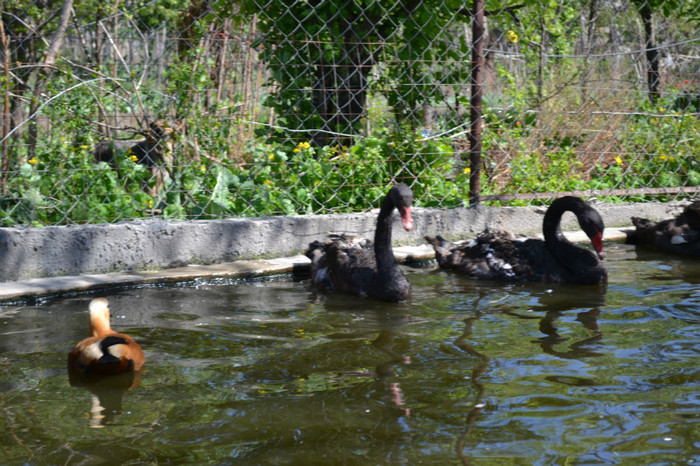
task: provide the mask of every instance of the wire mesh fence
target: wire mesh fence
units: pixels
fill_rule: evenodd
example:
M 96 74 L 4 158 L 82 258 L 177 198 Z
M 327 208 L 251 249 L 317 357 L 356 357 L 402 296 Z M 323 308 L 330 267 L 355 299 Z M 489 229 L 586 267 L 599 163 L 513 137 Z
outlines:
M 483 34 L 473 27 L 479 4 L 446 0 L 399 2 L 384 0 L 296 0 L 97 2 L 1 0 L 0 49 L 3 96 L 0 195 L 0 226 L 109 222 L 155 216 L 176 219 L 327 213 L 374 208 L 390 183 L 401 180 L 413 187 L 417 205 L 447 208 L 478 202 L 522 205 L 547 201 L 566 191 L 612 202 L 697 197 L 700 183 L 700 0 L 488 1 L 483 9 Z M 473 102 L 476 89 L 483 100 L 475 119 Z M 479 153 L 472 139 L 479 132 Z

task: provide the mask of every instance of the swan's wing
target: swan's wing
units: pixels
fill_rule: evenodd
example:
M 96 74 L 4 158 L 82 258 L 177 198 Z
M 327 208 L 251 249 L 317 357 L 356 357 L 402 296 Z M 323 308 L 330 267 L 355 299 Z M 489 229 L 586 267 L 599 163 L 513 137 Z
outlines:
M 323 287 L 330 291 L 343 290 L 362 295 L 372 282 L 376 271 L 376 262 L 374 254 L 372 241 L 358 236 L 340 235 L 330 235 L 327 242 L 313 241 L 305 254 L 312 260 L 311 271 L 313 283 Z
M 436 258 L 441 268 L 457 270 L 466 275 L 476 278 L 517 280 L 516 268 L 520 262 L 520 252 L 514 245 L 518 240 L 508 232 L 497 230 L 486 230 L 473 239 L 456 244 L 448 242 L 439 236 L 435 238 L 426 237 L 426 240 L 432 244 L 436 253 Z
M 695 223 L 700 221 L 694 217 L 700 213 L 695 211 L 696 207 L 694 203 L 689 206 L 676 218 L 657 222 L 632 216 L 632 221 L 635 226 L 635 231 L 628 236 L 627 243 L 649 247 L 668 252 L 699 257 L 700 255 L 700 230 L 694 228 Z M 696 208 L 700 210 L 700 202 Z

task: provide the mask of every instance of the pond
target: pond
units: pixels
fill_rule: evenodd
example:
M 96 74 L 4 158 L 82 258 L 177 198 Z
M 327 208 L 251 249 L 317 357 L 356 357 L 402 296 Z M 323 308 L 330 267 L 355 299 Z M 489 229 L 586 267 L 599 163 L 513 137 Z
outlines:
M 610 284 L 606 287 L 474 282 L 436 268 L 434 263 L 405 268 L 413 287 L 412 304 L 389 304 L 342 295 L 323 295 L 312 289 L 309 278 L 275 277 L 250 281 L 208 281 L 58 297 L 39 302 L 0 306 L 0 462 L 4 464 L 418 464 L 699 464 L 700 448 L 700 261 L 639 252 L 629 245 L 607 244 Z M 110 299 L 113 328 L 131 335 L 143 346 L 147 362 L 140 380 L 127 382 L 132 388 L 71 386 L 65 366 L 69 348 L 87 335 L 87 304 L 98 295 Z

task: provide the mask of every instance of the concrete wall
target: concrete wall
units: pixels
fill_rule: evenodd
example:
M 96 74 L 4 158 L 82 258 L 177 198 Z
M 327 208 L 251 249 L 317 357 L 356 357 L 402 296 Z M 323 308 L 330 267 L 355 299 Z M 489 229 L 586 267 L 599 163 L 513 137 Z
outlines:
M 203 221 L 169 222 L 157 219 L 113 224 L 62 226 L 39 228 L 0 228 L 0 282 L 23 280 L 32 278 L 125 271 L 156 270 L 192 264 L 210 264 L 238 260 L 289 256 L 303 252 L 311 241 L 323 238 L 329 231 L 373 237 L 377 210 L 368 213 L 256 218 Z M 451 240 L 472 237 L 487 227 L 503 229 L 522 234 L 540 234 L 544 207 L 483 207 L 461 208 L 445 210 L 414 208 L 414 230 L 406 233 L 400 226 L 397 213 L 394 229 L 394 245 L 415 245 L 424 243 L 423 236 L 439 234 Z M 631 225 L 630 217 L 634 215 L 654 219 L 670 218 L 680 212 L 684 203 L 649 203 L 645 204 L 596 204 L 608 227 L 625 227 Z M 574 215 L 567 213 L 562 224 L 563 230 L 578 230 Z

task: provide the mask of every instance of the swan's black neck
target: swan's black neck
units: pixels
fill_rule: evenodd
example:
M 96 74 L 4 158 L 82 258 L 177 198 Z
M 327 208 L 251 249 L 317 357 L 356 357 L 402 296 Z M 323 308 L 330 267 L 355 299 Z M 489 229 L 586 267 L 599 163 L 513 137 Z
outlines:
M 553 247 L 564 244 L 573 244 L 563 235 L 560 224 L 562 217 L 565 212 L 570 211 L 578 216 L 582 208 L 570 198 L 566 197 L 555 200 L 546 211 L 543 222 L 543 232 L 546 245 L 554 252 Z
M 554 201 L 548 209 L 544 217 L 543 230 L 546 245 L 549 250 L 565 269 L 576 270 L 585 267 L 598 267 L 599 259 L 593 252 L 575 245 L 565 238 L 562 232 L 560 223 L 564 212 L 569 211 L 575 214 L 579 224 L 592 241 L 596 235 L 602 235 L 602 224 L 601 231 L 591 231 L 593 211 L 582 199 L 571 196 L 565 196 Z
M 391 217 L 395 206 L 390 194 L 388 195 L 383 200 L 378 217 L 374 240 L 374 248 L 378 272 L 392 269 L 396 267 L 396 263 L 392 248 L 392 226 Z

